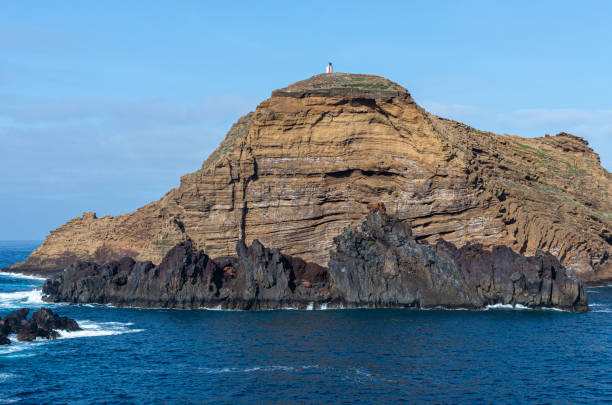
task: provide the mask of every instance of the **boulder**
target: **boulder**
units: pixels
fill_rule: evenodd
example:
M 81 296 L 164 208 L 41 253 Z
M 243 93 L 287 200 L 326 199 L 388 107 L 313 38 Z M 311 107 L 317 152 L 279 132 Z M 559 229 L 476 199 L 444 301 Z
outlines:
M 11 344 L 10 340 L 7 335 L 12 334 L 16 334 L 19 341 L 32 341 L 37 338 L 54 339 L 59 336 L 57 330 L 70 330 L 68 331 L 81 330 L 78 324 L 75 320 L 65 317 L 61 317 L 47 308 L 42 308 L 38 311 L 34 312 L 31 318 L 26 319 L 30 309 L 24 308 L 8 313 L 0 322 L 0 344 Z

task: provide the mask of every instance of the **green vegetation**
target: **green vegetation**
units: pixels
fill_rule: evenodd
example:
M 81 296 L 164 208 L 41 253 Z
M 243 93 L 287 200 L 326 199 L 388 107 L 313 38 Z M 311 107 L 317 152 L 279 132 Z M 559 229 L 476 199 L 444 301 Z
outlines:
M 205 164 L 204 168 L 207 168 L 213 165 L 223 156 L 233 151 L 234 143 L 240 138 L 246 135 L 248 131 L 249 125 L 252 117 L 250 115 L 244 122 L 237 124 L 237 126 L 232 128 L 228 134 L 228 136 L 223 140 L 219 146 L 207 160 Z
M 365 242 L 368 244 L 366 245 L 371 246 L 374 242 L 372 240 L 369 240 Z
M 454 144 L 451 146 L 455 149 L 457 149 L 462 152 L 467 154 L 467 150 L 459 146 L 459 145 Z
M 529 145 L 524 144 L 517 142 L 515 143 L 520 147 L 524 149 L 528 149 L 536 151 L 538 150 L 536 148 Z
M 553 185 L 542 183 L 538 181 L 536 184 L 539 190 L 547 194 L 561 195 L 565 195 L 566 194 L 562 190 L 557 187 Z
M 543 159 L 548 159 L 548 155 L 536 148 L 532 146 L 526 144 L 518 143 L 520 142 L 515 142 L 516 145 L 523 149 L 531 152 L 537 156 Z
M 387 89 L 391 86 L 390 84 L 380 83 L 345 83 L 347 84 L 342 84 L 342 87 L 360 88 L 373 89 Z
M 540 162 L 538 162 L 537 164 L 536 162 L 535 168 L 538 169 L 542 167 L 543 167 L 544 163 Z

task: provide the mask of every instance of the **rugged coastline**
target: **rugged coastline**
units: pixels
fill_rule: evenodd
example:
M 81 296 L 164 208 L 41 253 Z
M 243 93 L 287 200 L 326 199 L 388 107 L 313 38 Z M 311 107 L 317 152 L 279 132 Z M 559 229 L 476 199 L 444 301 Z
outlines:
M 339 307 L 390 307 L 482 309 L 491 304 L 516 305 L 531 308 L 552 307 L 574 312 L 587 312 L 588 304 L 584 284 L 571 271 L 564 268 L 554 256 L 541 252 L 532 257 L 522 256 L 503 246 L 487 250 L 478 244 L 458 248 L 448 242 L 440 241 L 435 244 L 416 240 L 407 223 L 394 219 L 380 209 L 368 215 L 365 221 L 348 227 L 335 239 L 328 268 L 264 247 L 258 240 L 248 246 L 242 241 L 237 242 L 236 256 L 213 259 L 188 241 L 182 242 L 172 248 L 157 267 L 152 262 L 137 262 L 128 257 L 106 264 L 77 261 L 69 266 L 61 273 L 47 280 L 43 287 L 44 300 L 52 302 L 95 303 L 122 306 L 176 308 L 211 308 L 253 310 L 291 307 L 300 308 L 332 306 Z
M 433 243 L 441 238 L 459 247 L 479 242 L 486 250 L 501 244 L 524 256 L 534 256 L 539 251 L 549 252 L 591 286 L 605 284 L 612 279 L 612 175 L 601 166 L 599 157 L 584 139 L 567 133 L 531 138 L 487 132 L 428 113 L 415 102 L 407 90 L 386 78 L 370 75 L 335 73 L 312 77 L 272 92 L 272 96 L 236 122 L 225 139 L 198 170 L 182 177 L 180 186 L 167 192 L 162 198 L 125 215 L 100 217 L 89 211 L 53 231 L 31 257 L 7 270 L 44 276 L 63 269 L 77 260 L 106 264 L 126 257 L 159 265 L 173 246 L 188 240 L 212 257 L 232 256 L 240 239 L 250 246 L 257 239 L 264 245 L 276 247 L 286 254 L 327 267 L 333 242 L 345 227 L 364 218 L 369 201 L 384 201 L 390 214 L 411 225 L 415 238 Z

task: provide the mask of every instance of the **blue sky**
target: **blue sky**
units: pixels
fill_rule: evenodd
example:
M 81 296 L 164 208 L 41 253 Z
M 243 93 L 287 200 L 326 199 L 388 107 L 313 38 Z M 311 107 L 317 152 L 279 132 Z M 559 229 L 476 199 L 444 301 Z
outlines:
M 605 168 L 612 170 L 612 31 L 610 25 L 612 2 L 518 1 L 459 1 L 415 2 L 355 1 L 287 2 L 117 1 L 92 2 L 64 1 L 3 2 L 0 17 L 0 239 L 41 239 L 51 230 L 87 210 L 114 215 L 127 212 L 159 198 L 170 188 L 178 185 L 180 175 L 197 169 L 237 118 L 251 110 L 273 90 L 321 72 L 330 60 L 338 71 L 382 75 L 408 88 L 417 102 L 434 113 L 467 123 L 481 129 L 532 137 L 564 130 L 585 137 L 600 155 Z

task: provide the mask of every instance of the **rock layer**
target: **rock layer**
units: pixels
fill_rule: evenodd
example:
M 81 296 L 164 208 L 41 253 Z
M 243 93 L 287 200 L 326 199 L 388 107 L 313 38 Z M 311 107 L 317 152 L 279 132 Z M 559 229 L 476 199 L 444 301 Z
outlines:
M 582 138 L 566 134 L 531 139 L 480 131 L 459 123 L 433 116 L 417 105 L 407 91 L 395 83 L 376 76 L 335 73 L 319 75 L 277 91 L 234 125 L 225 139 L 198 171 L 182 177 L 180 187 L 171 190 L 161 199 L 126 215 L 99 218 L 89 212 L 53 231 L 40 247 L 25 261 L 9 268 L 18 271 L 60 270 L 76 259 L 104 263 L 126 256 L 158 264 L 173 246 L 188 239 L 213 257 L 232 255 L 238 240 L 251 244 L 254 240 L 320 265 L 326 265 L 333 239 L 346 226 L 365 217 L 371 201 L 383 201 L 391 215 L 412 224 L 415 237 L 433 242 L 440 237 L 459 246 L 477 242 L 486 247 L 502 244 L 521 254 L 534 255 L 539 250 L 550 252 L 585 279 L 597 284 L 612 278 L 611 249 L 612 237 L 612 177 L 600 164 L 599 158 Z
M 426 242 L 418 243 L 414 238 L 410 229 L 404 222 L 393 220 L 380 211 L 369 215 L 364 223 L 347 229 L 335 239 L 335 245 L 329 265 L 332 291 L 351 306 L 403 306 L 425 308 L 437 307 L 478 309 L 497 304 L 534 308 L 553 307 L 575 312 L 588 311 L 587 298 L 583 283 L 563 267 L 555 257 L 548 253 L 538 252 L 532 257 L 521 256 L 505 246 L 497 246 L 489 251 L 483 249 L 481 245 L 467 245 L 460 249 L 445 241 L 439 241 L 434 245 Z
M 481 309 L 490 304 L 521 305 L 532 308 L 553 307 L 576 312 L 588 311 L 586 295 L 582 281 L 577 279 L 550 254 L 540 253 L 528 258 L 515 253 L 509 247 L 496 247 L 491 251 L 484 251 L 481 246 L 469 245 L 459 250 L 447 241 L 431 245 L 427 241 L 416 242 L 406 222 L 391 219 L 379 207 L 360 225 L 347 228 L 335 241 L 328 269 L 281 253 L 278 249 L 267 249 L 257 240 L 248 248 L 242 240 L 237 243 L 236 256 L 212 260 L 203 252 L 195 249 L 191 241 L 181 242 L 168 253 L 158 267 L 149 262 L 134 262 L 130 257 L 103 265 L 85 262 L 76 262 L 54 278 L 47 280 L 43 286 L 44 300 L 59 302 L 114 304 L 120 306 L 179 308 L 199 308 L 264 309 L 290 307 L 300 308 L 330 306 L 355 307 L 407 307 L 428 308 L 437 307 Z

